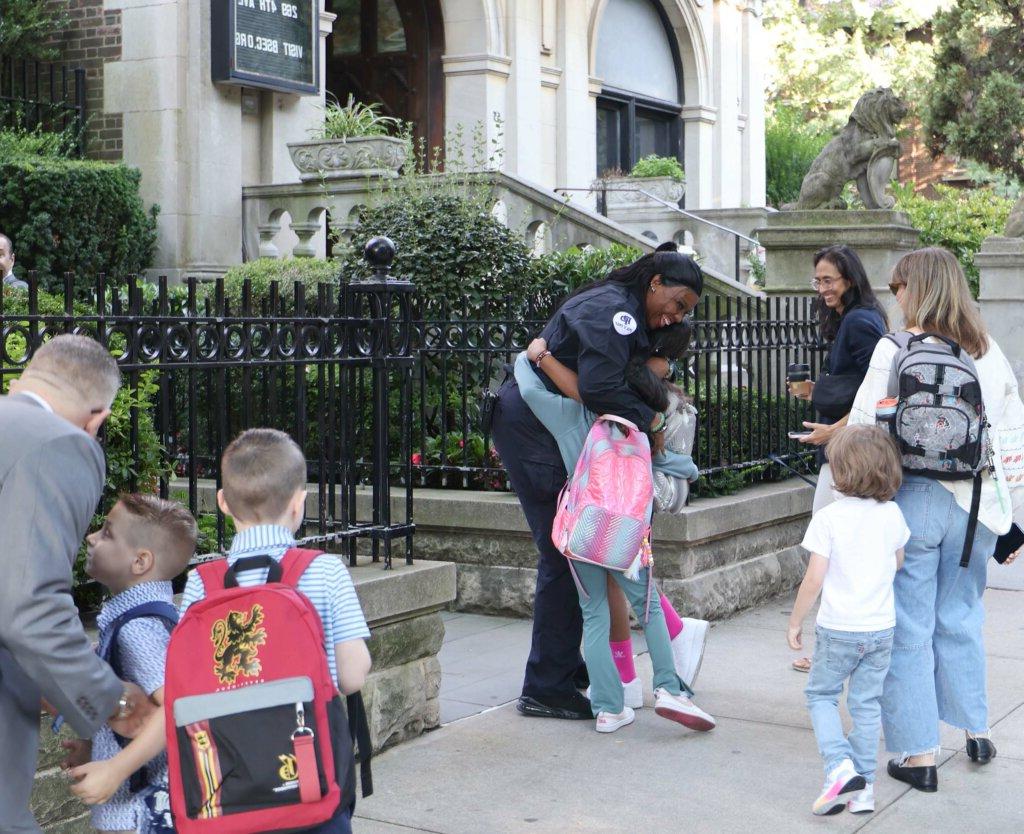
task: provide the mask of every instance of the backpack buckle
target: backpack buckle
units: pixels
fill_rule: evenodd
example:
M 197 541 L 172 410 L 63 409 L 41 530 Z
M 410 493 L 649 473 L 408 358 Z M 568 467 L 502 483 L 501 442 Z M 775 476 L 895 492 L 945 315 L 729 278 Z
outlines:
M 305 717 L 304 706 L 302 702 L 296 702 L 295 708 L 296 710 L 296 729 L 290 737 L 293 742 L 298 736 L 308 736 L 312 738 L 315 735 L 312 729 L 305 724 Z

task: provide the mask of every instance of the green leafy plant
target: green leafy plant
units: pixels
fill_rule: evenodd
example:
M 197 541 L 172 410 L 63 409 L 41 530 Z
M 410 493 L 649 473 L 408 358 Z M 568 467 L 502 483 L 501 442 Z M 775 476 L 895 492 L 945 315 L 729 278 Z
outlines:
M 127 166 L 99 162 L 23 156 L 15 158 L 0 158 L 0 228 L 13 239 L 21 273 L 37 270 L 45 289 L 62 290 L 64 272 L 76 274 L 76 295 L 85 300 L 91 296 L 97 275 L 105 272 L 112 284 L 149 267 L 156 247 L 156 205 L 146 211 L 139 194 L 140 172 Z
M 309 130 L 313 138 L 324 140 L 396 135 L 401 134 L 404 128 L 403 120 L 381 114 L 381 105 L 377 103 L 364 103 L 355 101 L 354 97 L 350 94 L 344 107 L 335 99 L 324 108 L 323 124 Z
M 643 255 L 639 249 L 621 244 L 614 243 L 606 249 L 572 247 L 563 251 L 550 253 L 535 259 L 531 264 L 532 282 L 538 293 L 551 302 L 572 292 L 584 285 L 604 277 L 612 270 L 629 264 Z
M 937 196 L 934 200 L 914 193 L 911 185 L 893 187 L 893 193 L 897 200 L 896 208 L 908 214 L 914 227 L 920 231 L 922 244 L 946 247 L 955 254 L 964 270 L 973 294 L 977 298 L 979 287 L 979 272 L 973 260 L 986 237 L 1000 234 L 1005 226 L 1013 201 L 988 189 L 961 190 L 942 185 L 935 185 Z
M 334 259 L 297 258 L 277 259 L 261 258 L 228 268 L 224 276 L 224 287 L 225 297 L 233 311 L 241 311 L 244 281 L 250 281 L 251 301 L 254 311 L 260 311 L 263 303 L 269 301 L 271 282 L 278 282 L 280 297 L 290 304 L 294 296 L 296 282 L 305 287 L 305 297 L 309 308 L 315 309 L 319 284 L 323 283 L 338 286 L 345 262 Z M 200 299 L 213 298 L 217 286 L 211 283 L 199 286 L 198 295 Z
M 72 125 L 60 132 L 45 131 L 38 128 L 31 130 L 17 128 L 0 130 L 0 159 L 8 159 L 20 157 L 38 157 L 62 159 L 73 157 L 77 144 L 77 135 Z
M 637 161 L 630 172 L 629 176 L 637 178 L 658 177 L 668 177 L 682 183 L 685 179 L 684 170 L 676 157 L 663 157 L 655 155 L 649 155 Z
M 766 199 L 770 205 L 777 207 L 797 199 L 803 179 L 815 159 L 831 136 L 820 127 L 806 121 L 798 111 L 785 107 L 776 107 L 767 122 L 765 133 Z
M 48 3 L 37 0 L 1 0 L 0 5 L 0 55 L 39 60 L 50 60 L 56 56 L 57 50 L 53 42 L 53 34 L 65 28 L 68 22 L 67 3 Z

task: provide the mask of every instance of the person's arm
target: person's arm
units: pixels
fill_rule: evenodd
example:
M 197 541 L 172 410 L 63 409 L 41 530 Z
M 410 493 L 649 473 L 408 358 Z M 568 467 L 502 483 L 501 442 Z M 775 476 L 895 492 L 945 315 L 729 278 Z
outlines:
M 84 432 L 61 435 L 29 451 L 9 469 L 0 488 L 0 526 L 4 541 L 4 577 L 0 584 L 0 643 L 81 738 L 88 737 L 117 711 L 119 698 L 127 691 L 141 704 L 134 689 L 124 686 L 93 650 L 83 628 L 71 594 L 73 561 L 100 497 L 104 479 L 104 467 L 101 450 Z
M 817 553 L 812 553 L 790 617 L 787 632 L 787 641 L 790 648 L 796 650 L 802 649 L 802 623 L 820 594 L 828 567 L 828 559 Z
M 692 457 L 688 455 L 665 450 L 660 454 L 652 456 L 652 469 L 674 478 L 683 479 L 691 483 L 699 479 L 699 471 Z
M 165 717 L 163 706 L 163 687 L 152 693 L 153 702 L 159 706 L 149 717 L 140 733 L 111 759 L 90 762 L 67 771 L 74 781 L 71 787 L 72 792 L 85 803 L 91 805 L 108 802 L 121 784 L 166 748 Z
M 371 657 L 364 639 L 354 639 L 335 644 L 334 648 L 338 673 L 338 684 L 340 692 L 345 695 L 352 694 L 362 689 L 371 667 Z
M 517 357 L 514 367 L 514 374 L 523 400 L 545 428 L 557 439 L 568 427 L 576 426 L 582 414 L 583 406 L 579 403 L 547 390 L 524 352 Z
M 547 343 L 542 337 L 533 340 L 527 349 L 526 354 L 529 361 L 540 367 L 556 386 L 564 397 L 580 402 L 577 374 L 566 366 L 547 350 Z
M 874 424 L 876 420 L 876 405 L 878 401 L 887 397 L 889 380 L 893 361 L 898 351 L 897 345 L 888 338 L 882 338 L 877 343 L 872 354 L 866 375 L 856 395 L 848 420 L 849 425 L 864 424 Z

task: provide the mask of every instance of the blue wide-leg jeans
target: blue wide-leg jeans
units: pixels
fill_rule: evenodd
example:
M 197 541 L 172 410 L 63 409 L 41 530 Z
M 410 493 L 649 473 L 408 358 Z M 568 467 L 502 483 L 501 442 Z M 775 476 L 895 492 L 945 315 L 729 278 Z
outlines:
M 968 568 L 959 567 L 969 517 L 940 482 L 919 476 L 907 476 L 895 499 L 912 534 L 905 550 L 905 564 L 895 577 L 896 626 L 890 667 L 882 695 L 882 720 L 887 749 L 895 754 L 916 755 L 930 752 L 939 746 L 939 720 L 975 734 L 989 732 L 983 630 L 984 618 L 982 596 L 986 582 L 988 560 L 994 550 L 997 535 L 979 523 Z

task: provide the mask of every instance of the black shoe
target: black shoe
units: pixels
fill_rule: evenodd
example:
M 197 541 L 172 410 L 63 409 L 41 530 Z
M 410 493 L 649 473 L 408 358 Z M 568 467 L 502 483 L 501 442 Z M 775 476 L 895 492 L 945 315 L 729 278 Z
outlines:
M 516 706 L 517 711 L 522 715 L 530 717 L 541 717 L 574 720 L 594 719 L 589 700 L 579 692 L 575 692 L 570 695 L 556 695 L 539 697 L 521 696 Z
M 990 739 L 982 737 L 976 738 L 967 737 L 966 746 L 967 753 L 972 762 L 982 765 L 989 763 L 996 755 L 996 748 Z
M 897 760 L 889 760 L 887 770 L 889 775 L 893 778 L 903 782 L 922 792 L 937 792 L 937 769 L 936 765 L 924 766 L 901 766 Z

